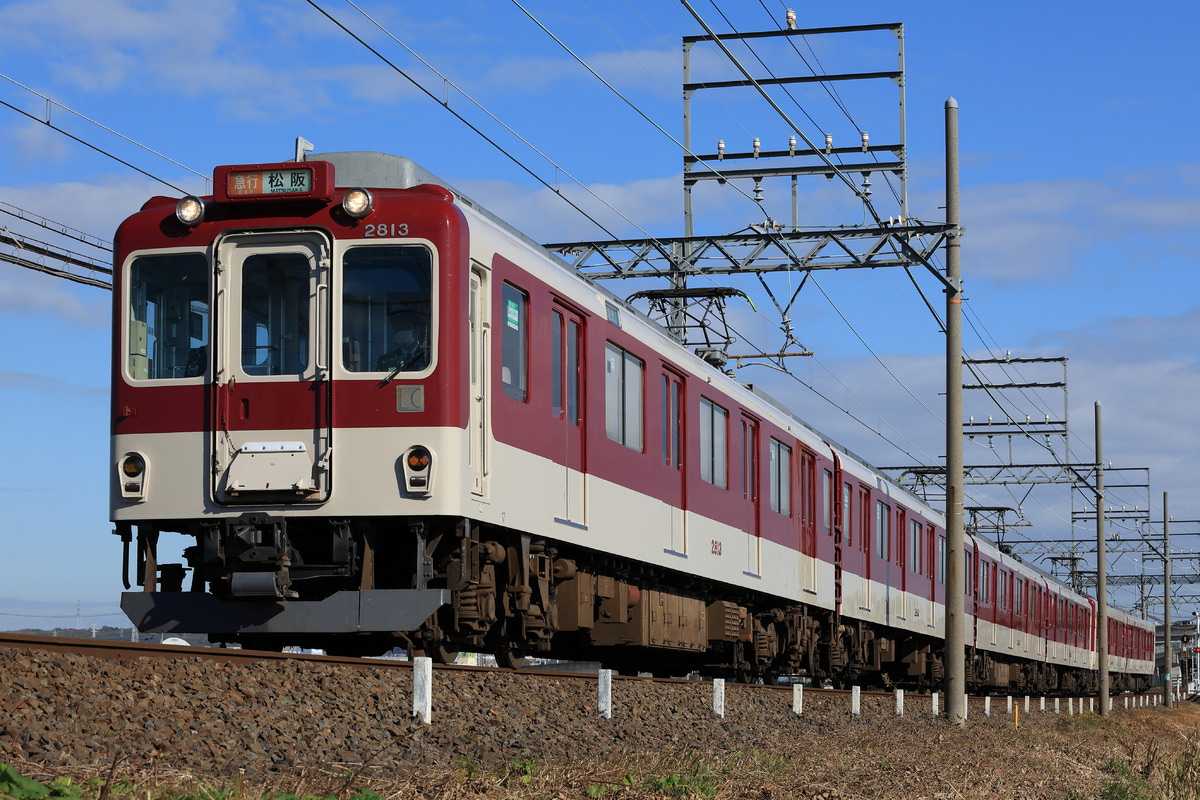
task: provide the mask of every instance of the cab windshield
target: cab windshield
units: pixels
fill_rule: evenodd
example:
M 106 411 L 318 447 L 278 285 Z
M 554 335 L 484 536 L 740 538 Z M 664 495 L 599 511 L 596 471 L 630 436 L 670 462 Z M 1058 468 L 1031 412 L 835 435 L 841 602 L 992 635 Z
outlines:
M 201 253 L 141 256 L 132 263 L 129 280 L 127 366 L 130 378 L 137 380 L 193 378 L 205 375 L 208 363 L 208 344 L 210 332 L 209 281 L 208 259 Z
M 430 366 L 433 356 L 431 336 L 432 326 L 432 257 L 428 248 L 420 245 L 355 247 L 344 253 L 342 274 L 342 358 L 345 369 L 351 372 L 420 372 Z

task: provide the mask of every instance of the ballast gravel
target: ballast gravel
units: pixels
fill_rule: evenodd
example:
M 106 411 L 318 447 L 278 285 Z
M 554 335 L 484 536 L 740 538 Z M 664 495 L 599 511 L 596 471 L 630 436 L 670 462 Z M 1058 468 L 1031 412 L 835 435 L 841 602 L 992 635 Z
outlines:
M 864 697 L 861 716 L 851 717 L 848 698 L 806 693 L 802 716 L 792 712 L 792 690 L 727 684 L 724 718 L 714 712 L 711 682 L 657 682 L 646 679 L 614 680 L 612 718 L 599 714 L 597 677 L 554 679 L 502 671 L 434 671 L 431 724 L 413 718 L 412 671 L 401 668 L 351 668 L 336 664 L 296 660 L 237 664 L 197 658 L 114 660 L 33 650 L 0 649 L 0 761 L 12 754 L 33 762 L 108 763 L 118 754 L 136 762 L 168 757 L 175 769 L 221 774 L 245 769 L 248 774 L 315 764 L 371 765 L 376 766 L 479 764 L 535 758 L 542 760 L 671 749 L 705 751 L 758 748 L 800 737 L 812 737 L 834 726 L 859 725 L 866 736 L 895 721 L 892 697 Z M 907 714 L 935 726 L 926 697 Z
M 713 683 L 615 679 L 611 719 L 599 714 L 596 675 L 561 680 L 497 670 L 434 671 L 431 725 L 414 718 L 412 669 L 294 660 L 233 663 L 197 658 L 116 660 L 35 650 L 0 648 L 0 761 L 36 766 L 46 774 L 104 774 L 118 762 L 122 771 L 167 768 L 175 774 L 270 782 L 310 770 L 387 778 L 419 769 L 459 774 L 516 763 L 563 764 L 645 755 L 744 753 L 785 753 L 792 767 L 788 775 L 806 790 L 788 797 L 1067 797 L 1063 792 L 1097 784 L 1104 776 L 1072 742 L 1053 733 L 1068 722 L 1067 710 L 1021 713 L 1019 732 L 1003 698 L 993 698 L 990 716 L 973 700 L 965 730 L 932 715 L 929 696 L 908 696 L 904 717 L 897 717 L 894 696 L 864 694 L 860 714 L 852 716 L 849 695 L 805 691 L 802 715 L 793 712 L 791 688 L 726 684 L 724 717 L 713 711 Z M 1096 759 L 1120 757 L 1120 744 L 1102 741 Z M 1071 780 L 1063 785 L 1055 774 L 1068 762 Z M 1028 737 L 1029 726 L 1041 726 L 1046 736 Z

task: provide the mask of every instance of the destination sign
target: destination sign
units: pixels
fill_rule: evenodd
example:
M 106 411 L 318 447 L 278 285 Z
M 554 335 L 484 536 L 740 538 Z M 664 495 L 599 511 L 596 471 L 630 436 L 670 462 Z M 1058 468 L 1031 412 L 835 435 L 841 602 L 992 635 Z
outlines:
M 226 189 L 228 197 L 233 198 L 287 194 L 305 194 L 311 192 L 313 187 L 313 172 L 308 168 L 230 171 L 226 179 Z

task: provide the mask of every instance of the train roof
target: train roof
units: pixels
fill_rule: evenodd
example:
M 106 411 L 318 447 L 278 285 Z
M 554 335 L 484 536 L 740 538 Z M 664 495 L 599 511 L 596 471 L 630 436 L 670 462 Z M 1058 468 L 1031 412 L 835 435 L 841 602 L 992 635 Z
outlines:
M 544 250 L 541 244 L 480 204 L 443 179 L 425 169 L 409 158 L 371 151 L 345 151 L 307 155 L 309 161 L 326 161 L 334 165 L 336 184 L 340 187 L 350 187 L 408 189 L 424 184 L 441 186 L 454 194 L 457 201 L 470 208 L 519 239 L 557 259 L 554 254 Z M 566 262 L 561 262 L 564 268 L 573 271 Z

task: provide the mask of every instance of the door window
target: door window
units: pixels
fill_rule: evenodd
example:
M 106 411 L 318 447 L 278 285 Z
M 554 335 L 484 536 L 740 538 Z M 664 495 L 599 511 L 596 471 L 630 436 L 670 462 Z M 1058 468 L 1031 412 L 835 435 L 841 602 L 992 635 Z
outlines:
M 242 312 L 241 365 L 245 374 L 259 376 L 303 373 L 309 361 L 310 264 L 308 255 L 300 253 L 264 253 L 248 256 L 242 267 Z

